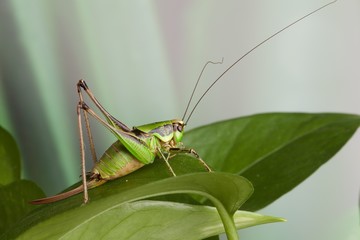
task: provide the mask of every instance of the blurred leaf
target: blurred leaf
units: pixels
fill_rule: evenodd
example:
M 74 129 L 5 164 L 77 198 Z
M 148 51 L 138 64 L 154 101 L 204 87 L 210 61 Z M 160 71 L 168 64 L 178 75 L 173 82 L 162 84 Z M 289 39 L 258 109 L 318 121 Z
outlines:
M 255 189 L 253 196 L 243 205 L 243 209 L 254 211 L 264 207 L 271 203 L 292 189 L 318 169 L 323 164 L 331 158 L 350 138 L 359 126 L 360 122 L 360 117 L 356 115 L 342 114 L 268 113 L 244 117 L 212 124 L 189 131 L 185 136 L 185 145 L 195 149 L 215 170 L 234 173 L 244 176 L 251 181 Z
M 37 185 L 30 181 L 24 180 L 19 180 L 5 186 L 0 186 L 0 233 L 2 233 L 29 212 L 36 207 L 28 203 L 31 199 L 44 197 L 44 194 L 41 190 Z
M 7 131 L 0 127 L 0 217 L 0 233 L 2 233 L 33 209 L 36 207 L 28 204 L 31 199 L 43 197 L 45 195 L 37 185 L 30 181 L 24 180 L 20 180 L 20 169 L 21 165 L 20 154 L 16 143 L 12 136 Z
M 4 129 L 0 126 L 0 185 L 5 185 L 20 179 L 21 164 L 20 155 L 17 145 L 13 137 Z

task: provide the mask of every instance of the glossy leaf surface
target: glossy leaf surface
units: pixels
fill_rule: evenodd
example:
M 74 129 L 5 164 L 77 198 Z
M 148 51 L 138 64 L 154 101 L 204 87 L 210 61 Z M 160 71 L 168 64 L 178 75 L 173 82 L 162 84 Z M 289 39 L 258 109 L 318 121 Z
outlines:
M 254 185 L 255 191 L 253 195 L 244 205 L 242 209 L 254 211 L 265 207 L 295 187 L 309 176 L 330 159 L 351 137 L 357 129 L 360 123 L 360 117 L 356 115 L 340 114 L 272 113 L 243 117 L 207 125 L 190 131 L 186 134 L 185 145 L 193 148 L 217 171 L 236 173 L 245 177 Z

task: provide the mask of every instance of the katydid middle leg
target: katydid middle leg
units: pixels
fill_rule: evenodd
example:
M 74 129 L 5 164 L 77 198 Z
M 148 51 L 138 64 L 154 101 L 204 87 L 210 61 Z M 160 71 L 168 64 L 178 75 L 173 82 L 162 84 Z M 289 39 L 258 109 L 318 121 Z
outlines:
M 200 156 L 194 149 L 190 148 L 171 148 L 170 147 L 169 152 L 184 153 L 192 154 L 196 159 L 202 163 L 208 172 L 212 172 L 211 168 L 208 166 L 204 160 L 200 158 Z

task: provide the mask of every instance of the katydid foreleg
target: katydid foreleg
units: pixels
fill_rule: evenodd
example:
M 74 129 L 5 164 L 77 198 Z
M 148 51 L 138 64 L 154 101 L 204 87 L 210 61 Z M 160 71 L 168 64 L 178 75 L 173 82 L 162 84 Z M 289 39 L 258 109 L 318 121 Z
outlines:
M 171 166 L 168 160 L 169 160 L 170 154 L 167 154 L 166 158 L 164 154 L 159 148 L 159 152 L 166 164 L 169 170 L 172 174 L 173 176 L 177 176 L 176 175 Z

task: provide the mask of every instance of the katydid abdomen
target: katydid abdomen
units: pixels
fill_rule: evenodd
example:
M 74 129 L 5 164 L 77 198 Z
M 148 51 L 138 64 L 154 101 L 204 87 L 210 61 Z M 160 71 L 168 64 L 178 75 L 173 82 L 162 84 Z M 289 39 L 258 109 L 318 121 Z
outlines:
M 105 181 L 115 179 L 126 175 L 137 170 L 145 165 L 136 159 L 120 142 L 121 141 L 116 141 L 107 149 L 91 171 L 90 180 L 98 179 L 105 180 Z
M 90 189 L 99 186 L 103 184 L 109 180 L 115 179 L 129 174 L 137 170 L 145 165 L 139 161 L 122 145 L 120 141 L 116 141 L 106 150 L 99 160 L 94 166 L 92 170 L 88 175 L 87 188 Z M 65 199 L 72 196 L 83 192 L 84 187 L 81 185 L 76 188 L 71 190 L 51 197 L 39 199 L 35 200 L 30 203 L 34 204 L 43 204 L 50 203 Z

